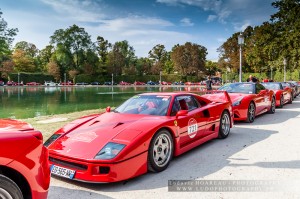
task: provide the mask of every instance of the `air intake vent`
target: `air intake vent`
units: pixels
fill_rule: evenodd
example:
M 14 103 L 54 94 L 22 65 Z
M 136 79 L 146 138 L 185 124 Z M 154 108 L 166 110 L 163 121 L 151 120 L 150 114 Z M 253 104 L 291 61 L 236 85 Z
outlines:
M 91 126 L 95 124 L 100 122 L 101 121 L 96 121 L 94 122 L 89 126 Z
M 119 123 L 115 125 L 117 126 L 113 127 L 115 128 L 119 126 L 125 124 L 123 123 Z

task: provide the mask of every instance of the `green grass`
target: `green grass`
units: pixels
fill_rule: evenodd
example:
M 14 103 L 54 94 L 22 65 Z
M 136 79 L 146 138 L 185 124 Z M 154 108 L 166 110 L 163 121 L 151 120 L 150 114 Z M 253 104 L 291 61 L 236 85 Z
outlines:
M 34 118 L 22 119 L 22 121 L 24 121 L 30 124 L 37 130 L 41 131 L 43 135 L 45 141 L 56 131 L 62 127 L 66 124 L 70 122 L 83 116 L 84 116 L 97 113 L 105 112 L 105 109 L 96 109 L 92 110 L 89 110 L 77 112 L 69 113 L 65 114 L 61 114 L 45 116 L 36 117 Z M 65 118 L 66 120 L 67 121 L 62 121 L 50 123 L 39 123 L 37 122 L 50 119 L 54 119 L 55 118 Z

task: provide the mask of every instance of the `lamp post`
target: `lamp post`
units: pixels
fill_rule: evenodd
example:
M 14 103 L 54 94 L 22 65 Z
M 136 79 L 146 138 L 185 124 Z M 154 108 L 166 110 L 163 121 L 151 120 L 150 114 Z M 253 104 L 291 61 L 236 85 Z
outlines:
M 114 84 L 113 79 L 113 72 L 112 74 L 112 83 L 111 81 L 113 87 Z
M 284 67 L 284 83 L 286 80 L 286 69 L 287 61 L 285 57 L 283 61 Z
M 273 67 L 271 65 L 271 80 L 273 80 L 273 74 L 272 76 Z
M 244 37 L 241 32 L 240 35 L 238 37 L 238 43 L 240 47 L 239 52 L 240 50 L 240 61 L 239 76 L 239 82 L 242 82 L 242 46 L 244 43 Z

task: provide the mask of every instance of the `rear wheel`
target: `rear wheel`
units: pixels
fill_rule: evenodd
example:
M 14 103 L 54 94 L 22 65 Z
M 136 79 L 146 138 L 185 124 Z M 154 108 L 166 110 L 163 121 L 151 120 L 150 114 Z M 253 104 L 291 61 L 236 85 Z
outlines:
M 168 166 L 172 158 L 173 154 L 173 142 L 172 137 L 169 131 L 165 129 L 162 129 L 155 134 L 150 143 L 148 154 L 148 169 L 153 172 L 160 172 L 166 169 Z
M 248 107 L 247 116 L 246 122 L 250 123 L 254 122 L 255 118 L 255 114 L 256 110 L 255 105 L 253 102 L 251 102 Z
M 228 112 L 226 111 L 225 110 L 222 114 L 220 121 L 219 134 L 219 136 L 218 137 L 223 139 L 227 137 L 229 135 L 230 131 L 230 116 Z
M 23 199 L 23 196 L 21 191 L 17 184 L 9 178 L 5 176 L 0 174 L 0 198 L 3 199 Z
M 284 104 L 284 98 L 281 94 L 280 101 L 279 109 L 280 108 L 282 108 Z
M 271 106 L 268 112 L 268 113 L 273 114 L 275 113 L 276 105 L 275 97 L 272 97 Z

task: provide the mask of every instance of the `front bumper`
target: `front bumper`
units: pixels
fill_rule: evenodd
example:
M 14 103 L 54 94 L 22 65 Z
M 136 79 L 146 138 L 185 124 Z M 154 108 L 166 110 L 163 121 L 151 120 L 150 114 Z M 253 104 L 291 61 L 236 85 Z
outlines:
M 109 163 L 104 163 L 100 161 L 92 160 L 79 160 L 67 157 L 64 157 L 50 154 L 50 158 L 49 159 L 50 165 L 55 165 L 76 171 L 73 179 L 72 180 L 89 182 L 94 183 L 104 183 L 115 182 L 125 180 L 137 176 L 141 175 L 147 172 L 147 151 L 146 151 L 136 156 L 121 162 L 113 163 L 115 162 Z

